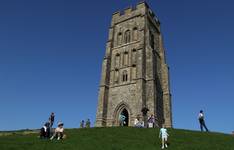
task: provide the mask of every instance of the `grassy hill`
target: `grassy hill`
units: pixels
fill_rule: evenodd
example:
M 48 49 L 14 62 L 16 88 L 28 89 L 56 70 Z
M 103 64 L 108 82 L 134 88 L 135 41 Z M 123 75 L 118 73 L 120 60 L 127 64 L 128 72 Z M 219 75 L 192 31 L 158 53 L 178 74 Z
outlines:
M 94 128 L 90 129 L 72 129 L 66 130 L 67 139 L 60 141 L 55 141 L 43 140 L 39 139 L 37 134 L 30 132 L 27 135 L 27 132 L 15 132 L 8 134 L 3 135 L 3 133 L 0 133 L 0 150 L 149 150 L 160 149 L 160 145 L 161 141 L 158 137 L 159 129 L 148 129 L 126 128 Z M 169 133 L 170 135 L 169 139 L 170 143 L 168 150 L 234 150 L 234 137 L 230 135 L 221 134 L 217 133 L 204 133 L 192 131 L 183 130 L 169 129 Z

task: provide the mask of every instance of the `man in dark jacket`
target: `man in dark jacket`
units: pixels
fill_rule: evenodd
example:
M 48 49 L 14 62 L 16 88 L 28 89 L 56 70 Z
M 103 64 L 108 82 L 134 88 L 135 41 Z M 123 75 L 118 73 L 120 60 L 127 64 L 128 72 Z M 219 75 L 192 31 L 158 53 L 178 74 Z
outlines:
M 51 129 L 54 123 L 55 116 L 54 112 L 52 112 L 49 118 L 50 127 Z

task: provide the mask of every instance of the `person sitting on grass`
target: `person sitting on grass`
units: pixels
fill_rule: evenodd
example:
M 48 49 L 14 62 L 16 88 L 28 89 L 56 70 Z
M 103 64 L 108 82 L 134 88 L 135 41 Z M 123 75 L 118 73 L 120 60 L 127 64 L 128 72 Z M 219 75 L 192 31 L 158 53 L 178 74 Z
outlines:
M 41 129 L 40 132 L 40 138 L 49 138 L 50 131 L 49 124 L 47 121 Z
M 61 121 L 60 123 L 59 121 L 58 126 L 55 130 L 54 134 L 53 135 L 50 139 L 50 140 L 54 140 L 52 139 L 57 138 L 57 140 L 63 139 L 64 137 L 64 129 L 63 125 L 64 125 Z
M 144 126 L 144 122 L 141 122 L 140 119 L 140 115 L 137 115 L 137 116 L 134 122 L 134 126 L 138 128 L 143 128 Z
M 167 142 L 169 134 L 167 132 L 167 128 L 166 130 L 165 126 L 164 124 L 160 130 L 159 137 L 160 138 L 161 136 L 162 140 L 162 148 L 163 150 L 165 145 L 166 149 L 168 147 Z

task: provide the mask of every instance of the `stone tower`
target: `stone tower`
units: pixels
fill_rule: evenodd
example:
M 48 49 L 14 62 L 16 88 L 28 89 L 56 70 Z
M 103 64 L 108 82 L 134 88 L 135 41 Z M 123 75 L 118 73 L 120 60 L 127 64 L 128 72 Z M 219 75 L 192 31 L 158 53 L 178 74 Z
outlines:
M 162 36 L 160 28 L 160 23 L 158 19 L 149 7 L 146 2 L 141 2 L 134 8 L 128 8 L 123 11 L 125 12 L 117 12 L 113 14 L 111 25 L 109 29 L 109 35 L 106 47 L 106 51 L 102 66 L 102 72 L 99 90 L 98 105 L 96 117 L 96 127 L 115 126 L 119 126 L 119 116 L 122 112 L 126 116 L 125 123 L 126 126 L 133 126 L 135 118 L 139 116 L 144 120 L 147 116 L 142 114 L 142 108 L 148 108 L 148 115 L 154 114 L 157 119 L 156 123 L 160 126 L 165 122 L 166 127 L 172 127 L 171 96 L 169 85 L 169 73 L 165 58 L 165 49 L 164 49 Z

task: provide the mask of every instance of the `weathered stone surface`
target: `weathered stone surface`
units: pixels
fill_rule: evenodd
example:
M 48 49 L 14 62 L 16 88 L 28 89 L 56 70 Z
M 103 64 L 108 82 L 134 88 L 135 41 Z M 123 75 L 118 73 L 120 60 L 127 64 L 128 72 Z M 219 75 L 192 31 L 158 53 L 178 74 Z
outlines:
M 160 127 L 164 122 L 167 127 L 172 127 L 171 97 L 169 83 L 169 71 L 165 59 L 165 55 L 159 21 L 145 2 L 137 4 L 136 9 L 127 8 L 123 13 L 117 12 L 113 14 L 112 19 L 111 26 L 109 30 L 109 34 L 108 41 L 106 45 L 106 53 L 103 61 L 102 70 L 102 74 L 100 83 L 97 112 L 96 117 L 96 127 L 111 126 L 118 126 L 119 124 L 118 118 L 120 113 L 125 109 L 128 113 L 129 118 L 127 123 L 130 127 L 134 125 L 134 120 L 139 114 L 141 119 L 143 118 L 141 110 L 145 105 L 149 110 L 148 115 L 153 114 L 157 117 L 158 121 L 157 123 Z

